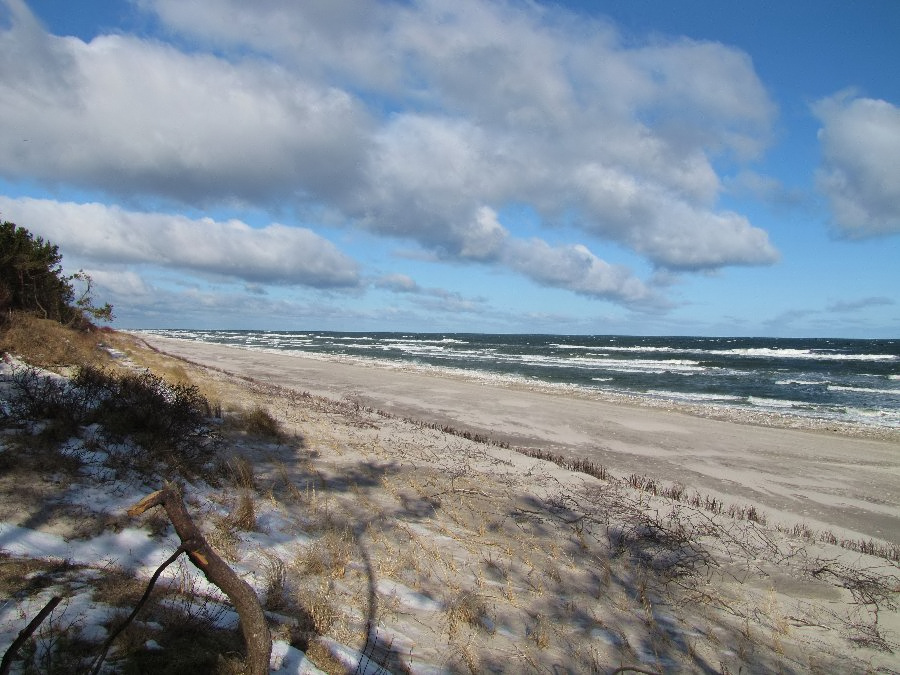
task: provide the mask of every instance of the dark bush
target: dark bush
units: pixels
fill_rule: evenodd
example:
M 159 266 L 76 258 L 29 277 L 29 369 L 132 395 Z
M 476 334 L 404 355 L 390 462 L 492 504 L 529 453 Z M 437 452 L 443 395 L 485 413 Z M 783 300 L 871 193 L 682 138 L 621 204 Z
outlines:
M 102 426 L 104 436 L 111 440 L 122 442 L 129 440 L 138 445 L 147 453 L 149 459 L 161 461 L 172 469 L 189 477 L 197 474 L 202 470 L 216 436 L 207 421 L 211 413 L 209 403 L 194 386 L 181 384 L 171 385 L 149 371 L 109 379 L 109 393 L 102 397 L 93 419 Z M 89 381 L 94 388 L 102 387 L 102 377 L 87 371 L 79 379 Z
M 118 444 L 115 453 L 122 462 L 133 468 L 151 471 L 161 463 L 171 472 L 191 478 L 201 472 L 214 447 L 217 436 L 209 422 L 210 406 L 195 387 L 181 384 L 173 385 L 149 372 L 118 375 L 92 367 L 83 367 L 70 382 L 29 367 L 17 370 L 12 377 L 12 393 L 5 424 L 20 424 L 30 421 L 44 421 L 59 441 L 78 434 L 79 427 L 97 423 L 99 435 L 109 444 Z

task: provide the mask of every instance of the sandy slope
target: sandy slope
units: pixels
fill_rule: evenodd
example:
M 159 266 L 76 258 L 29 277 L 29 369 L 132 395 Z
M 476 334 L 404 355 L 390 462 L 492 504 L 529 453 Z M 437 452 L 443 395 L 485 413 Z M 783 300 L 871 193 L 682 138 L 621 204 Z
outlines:
M 353 671 L 380 673 L 607 673 L 627 664 L 649 672 L 840 673 L 899 672 L 900 620 L 896 603 L 900 580 L 896 563 L 634 490 L 624 481 L 595 479 L 516 452 L 434 429 L 431 422 L 484 432 L 510 441 L 594 456 L 620 472 L 638 471 L 726 495 L 728 501 L 757 499 L 783 518 L 803 516 L 802 503 L 820 500 L 822 521 L 864 532 L 870 517 L 896 533 L 897 445 L 890 442 L 726 423 L 666 411 L 500 387 L 459 379 L 150 338 L 154 347 L 215 368 L 179 362 L 170 368 L 222 403 L 227 415 L 262 404 L 290 434 L 278 442 L 242 433 L 226 435 L 220 459 L 244 458 L 253 479 L 186 483 L 186 502 L 212 542 L 264 600 L 277 642 L 271 666 L 280 673 L 318 673 L 297 648 L 330 673 Z M 92 443 L 87 430 L 69 445 L 85 464 L 65 481 L 12 463 L 0 486 L 0 549 L 12 557 L 0 569 L 0 590 L 16 600 L 0 607 L 0 650 L 42 603 L 12 566 L 44 556 L 66 557 L 80 567 L 42 574 L 51 585 L 40 592 L 66 595 L 71 608 L 66 619 L 102 639 L 105 618 L 115 611 L 88 581 L 102 578 L 113 564 L 144 576 L 177 545 L 171 532 L 154 538 L 152 522 L 135 523 L 121 512 L 154 486 L 146 477 L 131 480 L 121 466 L 111 484 L 104 446 Z M 167 615 L 148 612 L 141 629 L 148 645 L 168 650 Z M 238 528 L 233 517 L 246 496 L 254 502 L 255 526 Z M 885 466 L 846 481 L 842 466 L 855 460 Z M 837 505 L 850 497 L 858 499 L 868 516 L 847 519 Z M 885 492 L 888 509 L 866 500 L 866 482 Z M 172 364 L 134 348 L 135 360 L 166 369 Z M 174 576 L 167 593 L 184 587 L 183 577 Z M 272 570 L 279 565 L 284 573 L 274 587 Z M 395 414 L 381 414 L 357 403 Z
M 823 431 L 776 428 L 706 419 L 674 411 L 579 398 L 568 392 L 533 391 L 459 378 L 341 361 L 321 360 L 141 335 L 153 347 L 199 363 L 288 388 L 336 398 L 348 398 L 371 407 L 404 416 L 473 431 L 520 446 L 542 448 L 591 459 L 624 476 L 633 472 L 676 483 L 729 500 L 756 503 L 774 520 L 790 524 L 802 521 L 817 529 L 827 528 L 849 537 L 870 537 L 900 543 L 900 439 L 868 439 Z

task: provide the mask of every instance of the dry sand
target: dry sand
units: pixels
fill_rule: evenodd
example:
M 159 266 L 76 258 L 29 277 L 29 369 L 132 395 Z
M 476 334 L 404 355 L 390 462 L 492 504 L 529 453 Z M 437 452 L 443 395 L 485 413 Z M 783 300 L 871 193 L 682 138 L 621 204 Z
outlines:
M 829 529 L 849 538 L 875 538 L 891 543 L 900 543 L 900 443 L 894 435 L 879 439 L 818 430 L 780 428 L 704 418 L 674 410 L 589 399 L 569 391 L 535 391 L 497 383 L 360 362 L 312 358 L 142 335 L 147 343 L 160 351 L 240 376 L 300 391 L 354 402 L 403 417 L 470 431 L 518 446 L 543 449 L 601 463 L 616 475 L 643 474 L 658 480 L 681 483 L 689 489 L 719 497 L 727 503 L 751 503 L 762 509 L 770 521 L 792 525 L 800 521 L 815 529 Z

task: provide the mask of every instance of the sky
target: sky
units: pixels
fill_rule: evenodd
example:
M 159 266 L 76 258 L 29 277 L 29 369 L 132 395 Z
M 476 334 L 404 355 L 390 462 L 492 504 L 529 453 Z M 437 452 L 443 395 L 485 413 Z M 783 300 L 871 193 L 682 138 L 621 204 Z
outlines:
M 895 0 L 756 2 L 617 0 L 257 0 L 0 0 L 0 216 L 58 245 L 67 272 L 87 271 L 97 303 L 113 303 L 116 328 L 163 328 L 886 338 L 900 337 L 900 3 Z

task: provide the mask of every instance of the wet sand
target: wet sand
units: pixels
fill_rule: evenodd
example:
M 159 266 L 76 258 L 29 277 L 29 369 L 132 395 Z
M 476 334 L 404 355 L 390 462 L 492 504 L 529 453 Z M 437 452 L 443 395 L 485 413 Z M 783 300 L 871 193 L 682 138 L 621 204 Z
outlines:
M 160 351 L 244 377 L 295 390 L 340 399 L 347 399 L 400 416 L 481 434 L 517 446 L 539 448 L 601 463 L 615 475 L 642 474 L 664 482 L 679 482 L 692 491 L 717 496 L 728 504 L 755 504 L 772 521 L 790 525 L 803 521 L 814 529 L 830 529 L 842 536 L 900 542 L 900 443 L 895 438 L 877 439 L 824 431 L 772 427 L 700 417 L 676 410 L 588 399 L 566 391 L 538 391 L 455 376 L 342 360 L 331 360 L 249 350 L 142 334 L 141 338 Z

